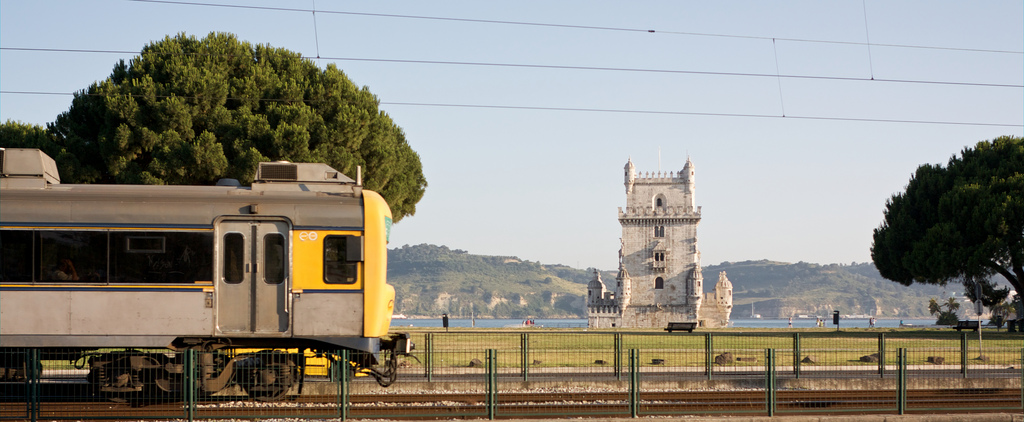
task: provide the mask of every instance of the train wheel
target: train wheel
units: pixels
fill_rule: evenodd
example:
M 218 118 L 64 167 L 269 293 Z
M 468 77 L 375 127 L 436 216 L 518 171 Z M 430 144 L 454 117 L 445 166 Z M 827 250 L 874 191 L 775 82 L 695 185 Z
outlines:
M 0 353 L 0 381 L 7 382 L 23 382 L 27 380 L 29 373 L 26 355 L 27 351 L 12 349 L 6 349 Z M 41 361 L 37 361 L 35 366 L 36 368 L 36 374 L 41 374 L 42 369 L 42 365 Z
M 236 363 L 238 382 L 251 398 L 263 401 L 276 401 L 286 396 L 288 392 L 299 380 L 300 376 L 295 360 L 292 355 L 275 351 L 263 351 L 254 354 Z
M 159 390 L 163 390 L 155 381 L 166 378 L 163 368 L 166 359 L 163 355 L 142 353 L 132 350 L 127 351 L 107 353 L 91 357 L 89 361 L 90 370 L 87 378 L 100 395 L 112 401 L 121 402 L 132 401 L 152 396 Z

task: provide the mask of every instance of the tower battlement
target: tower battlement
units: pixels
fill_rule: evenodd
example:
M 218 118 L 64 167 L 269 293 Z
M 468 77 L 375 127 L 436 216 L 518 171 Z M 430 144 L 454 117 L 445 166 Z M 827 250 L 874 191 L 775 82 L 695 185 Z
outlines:
M 634 180 L 634 183 L 661 184 L 669 184 L 686 183 L 688 180 L 688 174 L 683 171 L 673 172 L 659 172 L 644 172 L 638 173 Z
M 700 219 L 701 209 L 699 205 L 695 210 L 687 207 L 677 206 L 670 206 L 663 209 L 653 209 L 646 207 L 629 207 L 624 210 L 619 206 L 618 213 L 619 219 L 644 217 L 645 218 L 673 218 L 677 217 L 694 218 Z

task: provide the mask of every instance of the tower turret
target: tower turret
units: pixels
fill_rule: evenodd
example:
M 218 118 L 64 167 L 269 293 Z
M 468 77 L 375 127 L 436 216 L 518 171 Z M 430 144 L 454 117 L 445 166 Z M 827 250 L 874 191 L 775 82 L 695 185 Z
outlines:
M 633 189 L 633 185 L 635 181 L 636 177 L 635 167 L 630 158 L 629 158 L 624 168 L 624 177 L 625 181 L 626 193 L 628 194 L 632 193 Z
M 593 306 L 598 305 L 605 296 L 605 287 L 600 277 L 598 270 L 594 269 L 594 278 L 588 283 L 588 305 Z
M 692 162 L 688 157 L 682 171 L 682 176 L 683 176 L 687 200 L 686 207 L 687 211 L 691 212 L 696 210 L 695 191 L 695 168 Z
M 690 252 L 691 256 L 689 260 L 692 266 L 687 282 L 687 288 L 688 298 L 690 305 L 696 307 L 693 309 L 699 309 L 702 303 L 704 294 L 703 285 L 703 278 L 700 257 L 700 253 L 697 244 L 696 235 L 692 240 L 692 249 Z
M 616 298 L 618 306 L 622 309 L 629 307 L 632 295 L 631 288 L 632 282 L 627 271 L 620 261 L 619 271 L 616 278 L 617 282 L 617 287 Z
M 733 306 L 733 286 L 727 277 L 725 271 L 719 272 L 719 280 L 715 288 L 717 300 L 717 305 L 720 309 L 720 311 L 727 319 L 731 313 L 731 310 Z

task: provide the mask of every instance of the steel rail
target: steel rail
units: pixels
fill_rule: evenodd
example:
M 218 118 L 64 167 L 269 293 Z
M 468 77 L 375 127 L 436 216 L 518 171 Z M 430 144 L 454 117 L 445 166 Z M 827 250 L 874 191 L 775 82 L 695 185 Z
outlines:
M 486 414 L 484 392 L 445 393 L 356 394 L 349 397 L 348 416 L 354 418 L 427 417 Z M 502 417 L 531 417 L 561 415 L 608 415 L 629 413 L 628 392 L 498 392 L 498 414 Z M 687 391 L 640 392 L 639 412 L 644 415 L 698 414 L 762 414 L 765 406 L 763 390 Z M 776 412 L 799 414 L 887 414 L 895 411 L 896 390 L 779 390 Z M 292 396 L 284 401 L 275 403 L 253 402 L 241 397 L 226 397 L 202 401 L 194 414 L 198 418 L 251 417 L 255 415 L 281 417 L 329 417 L 340 412 L 339 396 Z M 981 388 L 977 389 L 925 389 L 908 391 L 908 413 L 923 413 L 940 410 L 950 412 L 994 412 L 1019 409 L 1020 389 Z M 160 402 L 117 403 L 104 401 L 40 402 L 38 415 L 40 419 L 93 418 L 100 419 L 180 417 L 184 414 L 182 403 L 166 401 Z M 0 419 L 17 418 L 25 413 L 25 403 L 0 403 Z

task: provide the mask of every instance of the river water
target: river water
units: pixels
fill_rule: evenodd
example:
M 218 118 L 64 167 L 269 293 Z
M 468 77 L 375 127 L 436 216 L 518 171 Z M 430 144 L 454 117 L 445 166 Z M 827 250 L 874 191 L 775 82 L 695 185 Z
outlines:
M 525 320 L 519 319 L 457 319 L 453 318 L 449 320 L 449 328 L 489 328 L 522 327 Z M 788 328 L 790 323 L 789 319 L 763 318 L 733 318 L 730 326 L 737 328 Z M 902 319 L 880 318 L 875 321 L 875 327 L 884 328 L 895 328 L 900 327 L 901 323 L 905 326 L 932 326 L 935 322 L 935 318 L 923 319 Z M 585 328 L 587 324 L 587 319 L 533 319 L 534 327 L 563 328 Z M 442 327 L 442 320 L 439 318 L 427 319 L 411 318 L 409 319 L 393 319 L 391 326 L 396 328 L 403 327 L 413 327 L 438 328 Z M 866 318 L 845 318 L 840 320 L 839 328 L 868 328 L 870 321 Z M 813 328 L 817 325 L 815 318 L 793 318 L 792 323 L 792 328 Z M 836 328 L 829 317 L 825 322 L 825 328 Z

